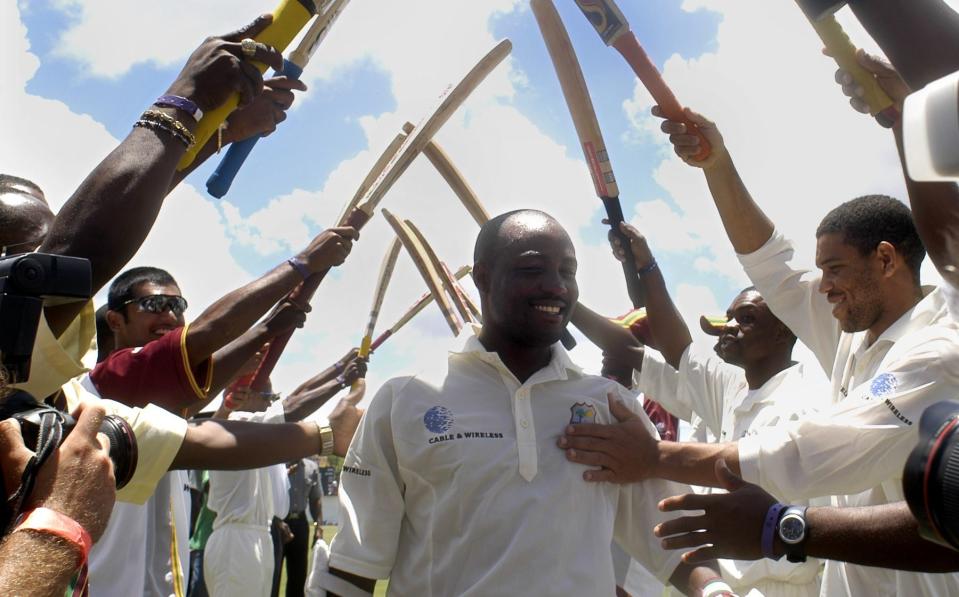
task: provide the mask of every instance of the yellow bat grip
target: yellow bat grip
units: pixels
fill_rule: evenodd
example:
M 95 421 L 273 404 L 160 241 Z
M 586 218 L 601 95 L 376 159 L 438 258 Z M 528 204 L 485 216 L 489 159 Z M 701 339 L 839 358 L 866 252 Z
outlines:
M 273 22 L 261 33 L 253 39 L 283 52 L 304 26 L 309 22 L 313 15 L 300 0 L 281 0 L 280 4 L 273 13 Z M 194 133 L 196 142 L 183 156 L 177 167 L 181 171 L 189 166 L 219 127 L 237 107 L 239 102 L 239 95 L 234 93 L 219 107 L 204 113 Z M 267 65 L 257 62 L 251 62 L 261 73 L 266 71 Z
M 371 349 L 372 337 L 369 335 L 365 335 L 361 341 L 357 356 L 359 358 L 366 358 L 369 356 Z M 356 390 L 357 384 L 355 380 L 351 386 L 351 390 Z
M 862 99 L 869 107 L 870 113 L 874 116 L 894 105 L 893 101 L 881 88 L 873 75 L 861 66 L 856 59 L 856 48 L 833 15 L 820 20 L 811 22 L 827 49 L 841 69 L 849 72 L 857 84 L 863 88 L 864 92 Z

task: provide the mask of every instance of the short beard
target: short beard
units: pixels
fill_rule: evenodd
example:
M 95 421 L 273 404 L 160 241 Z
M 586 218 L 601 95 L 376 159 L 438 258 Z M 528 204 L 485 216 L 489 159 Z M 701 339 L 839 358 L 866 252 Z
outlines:
M 868 330 L 880 318 L 882 311 L 881 303 L 877 297 L 871 297 L 867 302 L 851 307 L 847 311 L 847 316 L 840 323 L 841 329 L 847 333 L 854 333 Z

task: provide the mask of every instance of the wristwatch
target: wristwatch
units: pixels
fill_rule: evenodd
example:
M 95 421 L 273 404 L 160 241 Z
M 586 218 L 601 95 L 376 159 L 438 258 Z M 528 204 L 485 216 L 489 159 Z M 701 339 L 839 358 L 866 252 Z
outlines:
M 809 535 L 809 529 L 805 515 L 808 507 L 802 506 L 791 506 L 783 510 L 777 525 L 777 533 L 784 545 L 787 561 L 794 563 L 806 562 L 805 543 Z
M 328 456 L 333 454 L 334 442 L 333 429 L 328 425 L 317 425 L 320 435 L 321 448 L 320 455 L 323 456 Z

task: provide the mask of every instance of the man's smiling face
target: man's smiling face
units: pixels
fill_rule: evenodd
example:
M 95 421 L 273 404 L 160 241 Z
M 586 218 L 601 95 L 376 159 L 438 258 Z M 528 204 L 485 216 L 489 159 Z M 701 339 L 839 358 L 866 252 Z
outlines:
M 555 220 L 538 213 L 521 213 L 511 218 L 504 224 L 500 243 L 491 262 L 487 263 L 489 287 L 484 316 L 484 326 L 495 326 L 506 337 L 521 345 L 532 346 L 552 345 L 561 338 L 578 298 L 578 287 L 576 281 L 577 262 L 572 243 L 567 234 Z
M 170 309 L 165 310 L 161 313 L 154 313 L 141 309 L 135 300 L 129 304 L 122 307 L 123 313 L 113 313 L 109 320 L 116 336 L 117 347 L 139 347 L 159 338 L 176 328 L 184 325 L 185 319 L 182 313 L 176 314 Z M 158 284 L 150 282 L 143 282 L 134 287 L 132 294 L 134 299 L 155 295 L 180 296 L 181 290 L 174 284 Z

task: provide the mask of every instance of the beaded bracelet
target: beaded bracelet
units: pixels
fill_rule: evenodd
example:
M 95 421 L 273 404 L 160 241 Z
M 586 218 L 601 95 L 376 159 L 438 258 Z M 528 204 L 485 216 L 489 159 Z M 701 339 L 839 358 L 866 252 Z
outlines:
M 642 276 L 647 274 L 658 268 L 658 264 L 654 258 L 648 265 L 641 268 L 637 269 L 637 275 Z
M 155 110 L 147 110 L 141 116 L 139 120 L 134 123 L 134 127 L 143 127 L 158 131 L 161 130 L 169 134 L 181 142 L 189 149 L 195 142 L 195 138 L 192 132 L 185 126 L 175 118 L 166 113 Z

